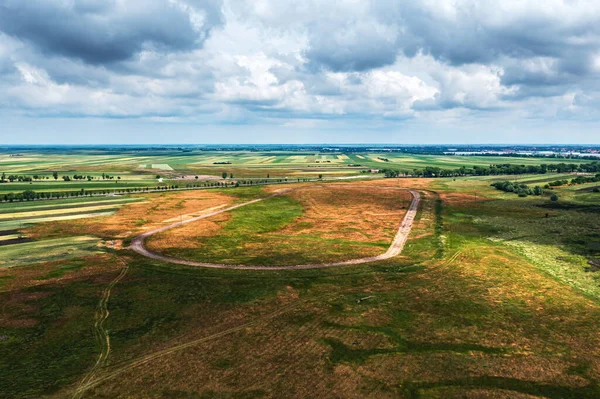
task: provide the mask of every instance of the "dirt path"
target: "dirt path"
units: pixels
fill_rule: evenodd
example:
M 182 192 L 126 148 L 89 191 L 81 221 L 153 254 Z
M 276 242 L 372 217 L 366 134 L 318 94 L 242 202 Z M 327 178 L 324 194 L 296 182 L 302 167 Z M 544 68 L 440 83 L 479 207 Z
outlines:
M 175 258 L 159 254 L 148 250 L 144 245 L 145 239 L 155 234 L 196 221 L 204 219 L 270 198 L 285 194 L 291 190 L 285 190 L 266 197 L 250 201 L 206 214 L 149 231 L 142 234 L 133 239 L 130 248 L 141 255 L 154 259 L 170 263 L 199 267 L 226 269 L 257 270 L 280 270 L 313 269 L 349 265 L 354 265 L 378 261 L 388 259 L 399 255 L 402 251 L 412 228 L 413 222 L 417 212 L 420 201 L 420 194 L 414 190 L 408 190 L 413 197 L 408 210 L 390 246 L 386 252 L 380 255 L 338 262 L 298 265 L 274 266 L 265 267 L 261 266 L 222 264 L 199 262 Z M 383 189 L 400 189 L 396 187 L 377 187 Z
M 285 305 L 273 311 L 236 326 L 193 340 L 168 347 L 164 349 L 153 352 L 123 363 L 115 365 L 114 369 L 94 378 L 89 379 L 84 383 L 79 385 L 77 390 L 79 397 L 89 390 L 124 373 L 148 363 L 153 362 L 161 358 L 175 353 L 236 332 L 243 331 L 252 326 L 259 325 L 263 322 L 267 322 L 281 316 L 310 303 L 327 299 L 328 298 L 335 298 L 349 293 L 332 292 L 328 292 L 306 299 L 301 299 Z M 365 285 L 354 287 L 354 291 L 367 287 Z
M 95 338 L 100 344 L 101 350 L 96 362 L 92 368 L 80 382 L 73 396 L 74 399 L 80 398 L 85 391 L 87 385 L 94 377 L 98 369 L 106 364 L 111 349 L 110 344 L 110 337 L 108 331 L 104 326 L 105 321 L 107 320 L 110 313 L 108 309 L 108 305 L 112 290 L 117 283 L 127 274 L 129 267 L 126 262 L 119 258 L 117 259 L 123 266 L 118 276 L 113 280 L 109 284 L 104 290 L 95 315 L 94 332 Z
M 228 335 L 269 320 L 275 318 L 295 309 L 306 302 L 304 301 L 298 301 L 280 308 L 273 312 L 257 318 L 246 323 L 197 339 L 180 344 L 148 354 L 126 363 L 118 366 L 113 370 L 95 378 L 88 379 L 78 386 L 74 398 L 79 398 L 88 390 L 127 371 L 153 361 L 164 356 L 169 355 L 214 339 Z

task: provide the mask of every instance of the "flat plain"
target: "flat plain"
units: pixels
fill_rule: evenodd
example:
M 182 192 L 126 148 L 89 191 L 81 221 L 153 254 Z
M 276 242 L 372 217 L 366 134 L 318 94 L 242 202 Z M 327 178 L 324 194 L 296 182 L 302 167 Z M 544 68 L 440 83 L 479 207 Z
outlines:
M 76 191 L 107 187 L 156 187 L 158 174 L 170 185 L 185 185 L 181 176 L 229 174 L 224 181 L 239 179 L 288 180 L 286 185 L 202 186 L 187 190 L 133 191 L 115 195 L 0 203 L 0 398 L 267 398 L 290 397 L 457 398 L 600 398 L 600 193 L 593 192 L 598 183 L 556 186 L 541 195 L 524 197 L 489 186 L 504 179 L 533 186 L 575 177 L 569 173 L 438 178 L 384 178 L 359 172 L 365 168 L 393 167 L 408 170 L 430 166 L 445 168 L 503 163 L 531 165 L 561 161 L 554 159 L 412 155 L 229 152 L 154 154 L 98 154 L 82 151 L 72 154 L 25 153 L 18 157 L 0 156 L 0 172 L 50 177 L 39 181 L 2 183 L 3 192 L 22 190 Z M 133 238 L 144 232 L 241 203 L 270 196 L 279 189 L 286 193 L 157 234 L 146 242 L 150 249 L 182 259 L 260 265 L 266 270 L 220 270 L 184 266 L 146 258 L 128 248 Z M 325 269 L 274 271 L 268 265 L 343 260 L 385 252 L 406 212 L 411 196 L 404 189 L 418 190 L 422 198 L 408 241 L 401 255 L 379 262 Z M 53 172 L 94 176 L 91 181 L 54 181 Z M 298 182 L 292 176 L 311 177 L 324 174 L 318 181 Z M 333 178 L 359 176 L 351 181 Z

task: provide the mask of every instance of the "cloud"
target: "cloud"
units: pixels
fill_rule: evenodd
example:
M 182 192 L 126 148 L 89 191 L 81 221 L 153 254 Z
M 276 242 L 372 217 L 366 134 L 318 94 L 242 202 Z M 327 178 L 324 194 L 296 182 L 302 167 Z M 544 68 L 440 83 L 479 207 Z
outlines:
M 150 2 L 138 0 L 50 0 L 35 3 L 13 0 L 0 0 L 0 109 L 33 117 L 64 115 L 76 117 L 136 118 L 163 123 L 248 124 L 277 124 L 289 126 L 324 126 L 324 119 L 345 126 L 379 126 L 407 120 L 450 121 L 502 117 L 591 119 L 600 97 L 600 4 L 592 0 L 560 1 L 507 0 L 499 3 L 488 0 L 424 0 L 409 2 L 294 0 L 163 0 Z
M 4 0 L 0 5 L 0 28 L 5 34 L 28 42 L 47 54 L 53 54 L 80 59 L 90 64 L 102 64 L 127 60 L 142 50 L 150 48 L 165 51 L 187 50 L 201 45 L 208 36 L 211 28 L 220 23 L 219 5 L 209 1 L 189 3 L 175 0 L 146 1 L 136 0 L 96 0 L 74 1 L 50 0 L 39 2 L 25 2 L 18 0 Z
M 310 40 L 311 45 L 306 52 L 306 56 L 317 65 L 321 65 L 333 71 L 365 71 L 391 64 L 395 61 L 397 52 L 396 45 L 397 29 L 393 26 L 382 24 L 373 19 L 366 18 L 365 20 L 358 20 L 348 21 L 341 25 L 326 25 L 320 29 L 311 29 Z

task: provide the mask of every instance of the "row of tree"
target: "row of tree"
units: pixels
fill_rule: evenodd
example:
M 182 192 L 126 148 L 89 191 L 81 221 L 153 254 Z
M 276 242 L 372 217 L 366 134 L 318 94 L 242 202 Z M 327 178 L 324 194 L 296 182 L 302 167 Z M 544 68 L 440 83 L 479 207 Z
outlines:
M 151 189 L 146 187 L 147 188 L 131 188 L 115 190 L 85 190 L 83 189 L 75 191 L 44 192 L 40 192 L 32 190 L 26 190 L 22 192 L 14 193 L 7 193 L 0 195 L 0 202 L 17 202 L 37 200 L 54 199 L 72 198 L 99 195 L 120 194 L 124 194 L 147 191 Z
M 140 187 L 117 189 L 101 189 L 87 190 L 83 189 L 76 191 L 42 192 L 38 192 L 31 190 L 27 190 L 17 193 L 8 193 L 0 195 L 0 202 L 17 202 L 37 200 L 52 199 L 72 198 L 88 196 L 118 194 L 129 194 L 153 191 L 158 191 L 177 190 L 184 187 L 177 185 L 162 184 L 155 187 Z M 222 188 L 246 186 L 250 186 L 276 182 L 283 183 L 288 181 L 288 179 L 278 179 L 274 180 L 249 180 L 227 181 L 220 181 L 197 183 L 189 183 L 184 186 L 188 189 L 199 188 Z M 294 179 L 294 181 L 301 182 L 310 181 L 307 179 Z
M 529 195 L 533 195 L 540 196 L 544 194 L 544 190 L 539 186 L 535 186 L 532 190 L 527 184 L 521 183 L 515 183 L 508 181 L 504 181 L 500 182 L 496 182 L 491 184 L 491 186 L 499 190 L 506 192 L 512 192 L 517 194 L 521 197 L 526 197 Z
M 379 171 L 389 178 L 410 176 L 415 177 L 449 177 L 472 176 L 503 175 L 544 174 L 549 172 L 566 173 L 574 172 L 587 173 L 593 173 L 600 172 L 600 162 L 594 160 L 594 162 L 578 164 L 565 163 L 533 165 L 495 164 L 487 166 L 464 166 L 454 169 L 445 169 L 438 167 L 428 166 L 422 169 L 404 170 L 385 168 Z
M 587 183 L 600 182 L 600 173 L 599 173 L 594 176 L 579 176 L 571 180 L 571 184 L 577 185 L 578 184 L 583 184 Z
M 2 173 L 0 177 L 0 183 L 13 182 L 30 182 L 38 180 L 49 180 L 51 176 L 39 175 L 16 175 L 14 174 L 6 175 L 6 173 Z M 91 181 L 95 178 L 93 176 L 87 175 L 74 174 L 73 176 L 63 175 L 62 178 L 65 181 L 78 180 L 76 181 L 85 180 Z M 103 180 L 107 179 L 111 180 L 116 177 L 103 173 L 102 178 Z M 58 180 L 59 176 L 58 172 L 53 172 L 52 176 L 54 180 Z M 117 178 L 119 180 L 121 179 L 118 175 Z

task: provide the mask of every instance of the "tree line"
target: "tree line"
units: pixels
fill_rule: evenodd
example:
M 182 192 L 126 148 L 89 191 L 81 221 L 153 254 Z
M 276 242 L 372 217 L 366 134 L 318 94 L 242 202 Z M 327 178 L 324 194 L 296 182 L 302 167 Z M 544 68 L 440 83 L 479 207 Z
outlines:
M 31 182 L 41 180 L 49 180 L 51 176 L 45 175 L 25 175 L 7 174 L 3 172 L 0 177 L 0 183 L 15 182 Z M 74 180 L 78 181 L 85 180 L 91 181 L 95 178 L 90 175 L 83 175 L 75 173 L 75 174 L 71 176 L 67 175 L 63 175 L 61 178 L 66 182 Z M 114 176 L 102 173 L 101 177 L 104 181 L 105 179 L 112 180 L 116 177 Z M 53 172 L 52 176 L 54 180 L 59 180 L 59 172 Z M 121 177 L 117 175 L 117 180 L 121 180 Z
M 515 183 L 508 181 L 503 181 L 501 182 L 496 182 L 491 184 L 491 186 L 499 190 L 506 192 L 513 192 L 517 194 L 521 197 L 526 197 L 530 195 L 540 196 L 544 194 L 544 190 L 539 186 L 536 185 L 532 190 L 527 184 L 521 183 Z
M 585 173 L 591 173 L 600 172 L 600 162 L 594 161 L 595 162 L 578 164 L 572 163 L 543 164 L 537 165 L 492 164 L 488 166 L 463 166 L 453 169 L 445 169 L 438 167 L 428 166 L 422 169 L 405 170 L 401 170 L 386 168 L 380 170 L 386 178 L 407 177 L 450 177 L 473 176 L 504 175 L 539 174 L 544 174 L 549 172 L 564 173 L 570 173 L 574 172 Z
M 32 190 L 26 190 L 22 192 L 14 193 L 6 193 L 0 195 L 0 202 L 18 202 L 39 200 L 73 198 L 89 196 L 95 196 L 117 194 L 130 194 L 154 191 L 163 191 L 185 189 L 216 188 L 226 188 L 258 185 L 272 183 L 285 183 L 292 180 L 285 179 L 260 180 L 219 181 L 198 183 L 188 183 L 183 186 L 176 184 L 172 185 L 162 184 L 155 187 L 140 187 L 116 189 L 98 189 L 88 190 L 82 189 L 75 191 L 63 191 L 51 192 L 45 191 L 39 192 Z M 293 180 L 295 182 L 305 182 L 311 180 L 298 178 Z

